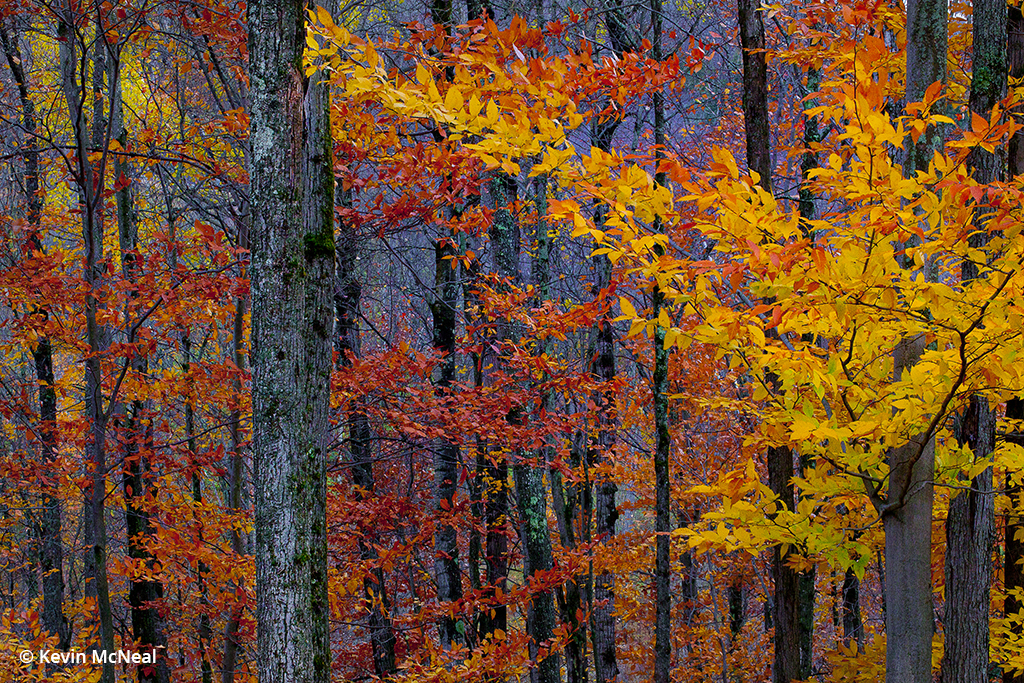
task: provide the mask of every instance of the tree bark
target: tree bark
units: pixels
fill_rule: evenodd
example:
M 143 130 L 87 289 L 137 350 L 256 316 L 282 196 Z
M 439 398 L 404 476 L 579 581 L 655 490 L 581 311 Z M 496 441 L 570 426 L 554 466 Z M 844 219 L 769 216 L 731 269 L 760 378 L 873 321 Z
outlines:
M 987 683 L 989 679 L 989 620 L 992 546 L 995 534 L 995 497 L 993 489 L 993 471 L 990 467 L 969 482 L 969 490 L 953 492 L 946 524 L 947 547 L 946 556 L 945 648 L 941 671 L 943 683 Z M 976 0 L 973 4 L 973 58 L 970 109 L 988 119 L 994 105 L 1005 96 L 1007 81 L 1007 4 L 1002 0 Z M 995 447 L 995 416 L 985 396 L 972 396 L 960 423 L 959 443 L 970 448 L 976 462 L 989 460 Z M 1003 155 L 1001 150 L 991 153 L 979 148 L 971 151 L 968 162 L 975 180 L 985 185 L 1002 179 Z M 968 237 L 970 247 L 983 248 L 988 241 L 985 211 L 977 208 L 974 221 L 975 232 Z M 962 268 L 962 279 L 965 285 L 980 276 L 978 265 L 965 261 Z M 969 481 L 959 476 L 964 485 Z
M 257 606 L 257 661 L 262 683 L 326 683 L 330 678 L 326 544 L 326 454 L 330 438 L 329 399 L 333 321 L 331 301 L 334 272 L 333 172 L 326 88 L 305 78 L 302 63 L 305 3 L 300 0 L 257 0 L 249 5 L 249 69 L 252 99 L 250 172 L 253 202 L 252 295 L 252 335 L 253 437 L 256 489 L 255 512 Z
M 1013 481 L 1020 473 L 1008 471 L 1006 475 L 1006 492 L 1011 504 L 1004 526 L 1004 588 L 1007 594 L 1004 609 L 1006 615 L 1019 613 L 1024 607 L 1024 603 L 1010 593 L 1015 589 L 1024 589 L 1024 520 L 1019 513 L 1024 507 L 1024 487 Z M 1007 30 L 1008 34 L 1007 51 L 1010 77 L 1016 79 L 1024 77 L 1024 17 L 1020 8 L 1011 4 L 1008 8 Z M 1011 180 L 1024 173 L 1024 130 L 1017 130 L 1010 139 L 1008 147 L 1008 175 Z M 1007 402 L 1006 419 L 1024 420 L 1024 400 L 1018 397 Z M 1024 683 L 1024 673 L 1016 674 L 1008 669 L 1003 672 L 1003 683 Z M 1018 124 L 1022 124 L 1022 116 L 1018 114 L 1015 118 Z M 1024 437 L 1013 435 L 1021 444 Z M 1023 534 L 1019 540 L 1017 534 Z M 1021 632 L 1018 626 L 1015 632 Z
M 668 365 L 669 351 L 665 348 L 666 328 L 656 323 L 654 337 L 654 363 L 652 386 L 656 444 L 654 458 L 655 490 L 655 610 L 654 683 L 669 683 L 671 667 L 671 615 L 670 508 L 671 504 L 669 459 L 672 449 L 668 412 Z M 659 90 L 653 94 L 655 161 L 656 166 L 664 157 L 664 147 L 666 140 L 666 126 L 663 94 Z M 662 0 L 652 0 L 652 56 L 657 61 L 662 61 Z M 652 296 L 652 317 L 657 320 L 664 306 L 665 296 L 656 284 Z M 655 185 L 666 186 L 666 175 L 660 169 L 656 169 Z M 663 227 L 660 216 L 655 218 L 653 230 L 661 233 Z M 664 251 L 659 244 L 655 251 L 659 257 L 664 255 Z
M 598 427 L 596 440 L 588 450 L 589 465 L 596 470 L 614 453 L 617 437 L 613 383 L 616 375 L 614 315 L 607 301 L 593 326 L 594 343 L 588 361 L 589 371 L 602 386 L 595 394 L 594 402 L 598 409 Z M 594 608 L 591 616 L 596 683 L 609 683 L 619 676 L 616 648 L 615 601 L 615 574 L 606 570 L 595 576 L 593 588 Z M 598 473 L 594 482 L 594 530 L 598 538 L 608 543 L 615 535 L 618 512 L 616 504 L 617 485 L 607 473 Z M 594 276 L 592 294 L 599 298 L 604 297 L 611 284 L 612 264 L 606 255 L 596 255 L 591 260 Z M 621 119 L 614 117 L 604 121 L 594 121 L 591 132 L 592 145 L 606 152 L 611 151 L 613 135 Z M 611 41 L 618 57 L 622 57 L 627 44 L 620 8 L 615 7 L 605 15 Z M 603 227 L 608 207 L 600 204 L 595 211 L 595 227 Z
M 890 450 L 888 457 L 890 469 L 889 482 L 882 514 L 885 535 L 886 671 L 886 683 L 929 683 L 931 679 L 931 645 L 933 624 L 931 580 L 931 529 L 933 502 L 934 440 L 923 442 L 923 435 L 914 435 L 902 446 Z M 937 82 L 946 83 L 947 25 L 947 0 L 907 0 L 906 102 L 922 101 L 927 87 Z M 919 170 L 926 170 L 934 154 L 942 145 L 941 129 L 930 126 L 914 145 L 908 138 L 904 175 L 911 178 Z M 903 339 L 894 351 L 894 381 L 899 379 L 903 371 L 916 363 L 924 350 L 924 338 L 920 336 Z

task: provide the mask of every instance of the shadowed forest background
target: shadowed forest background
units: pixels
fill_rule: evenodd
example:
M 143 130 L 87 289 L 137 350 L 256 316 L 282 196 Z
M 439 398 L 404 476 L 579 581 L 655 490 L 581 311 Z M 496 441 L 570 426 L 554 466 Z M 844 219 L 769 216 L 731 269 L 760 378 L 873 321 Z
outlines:
M 755 682 L 1021 683 L 1024 679 L 1024 371 L 1024 108 L 1024 20 L 1016 0 L 721 2 L 519 2 L 226 0 L 0 0 L 0 599 L 0 681 L 325 683 L 329 681 L 594 683 Z M 157 665 L 63 665 L 40 661 L 41 651 L 159 651 Z

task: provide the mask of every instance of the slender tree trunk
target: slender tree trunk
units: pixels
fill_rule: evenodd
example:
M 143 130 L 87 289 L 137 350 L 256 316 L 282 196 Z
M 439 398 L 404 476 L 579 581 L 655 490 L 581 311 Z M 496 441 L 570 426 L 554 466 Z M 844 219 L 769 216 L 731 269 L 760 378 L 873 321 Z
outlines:
M 654 363 L 652 388 L 656 439 L 654 459 L 655 491 L 655 606 L 654 683 L 669 683 L 671 666 L 671 611 L 670 510 L 671 503 L 669 462 L 672 446 L 668 412 L 668 365 L 669 351 L 665 347 L 666 329 L 657 323 L 654 335 Z M 659 90 L 653 94 L 655 161 L 657 165 L 664 157 L 664 147 L 666 140 L 666 126 L 663 94 Z M 652 56 L 659 63 L 662 59 L 662 0 L 652 0 Z M 665 296 L 656 284 L 652 297 L 652 317 L 657 321 L 664 306 Z M 667 183 L 664 172 L 656 169 L 655 184 L 662 187 Z M 654 232 L 662 232 L 663 227 L 660 215 L 654 222 Z M 660 244 L 655 251 L 659 257 L 665 254 Z
M 326 683 L 330 678 L 329 608 L 327 586 L 326 511 L 326 453 L 330 440 L 329 401 L 333 320 L 331 301 L 334 273 L 334 184 L 326 87 L 304 77 L 302 61 L 305 5 L 301 0 L 257 0 L 249 5 L 249 69 L 252 99 L 250 172 L 253 202 L 252 297 L 253 421 L 256 491 L 255 511 L 257 610 L 257 662 L 262 683 Z
M 337 283 L 334 296 L 336 323 L 335 341 L 339 368 L 348 368 L 361 352 L 361 335 L 358 321 L 362 291 L 357 265 L 361 241 L 356 226 L 343 214 L 339 222 L 340 234 L 337 252 Z M 368 610 L 368 627 L 375 674 L 380 678 L 387 678 L 396 674 L 395 636 L 383 571 L 379 566 L 364 581 L 364 593 Z M 372 461 L 372 433 L 365 411 L 356 400 L 346 407 L 345 418 L 348 433 L 353 481 L 361 493 L 357 494 L 361 500 L 374 494 L 375 482 Z M 367 562 L 376 559 L 376 554 L 364 536 L 373 536 L 368 528 L 359 541 L 360 560 Z M 351 208 L 350 191 L 342 190 L 339 205 L 347 209 Z
M 1020 513 L 1024 508 L 1024 488 L 1018 483 L 1012 483 L 1012 477 L 1019 474 L 1007 472 L 1007 495 L 1010 501 L 1010 506 L 1005 523 L 1004 554 L 1004 587 L 1007 594 L 1004 607 L 1005 616 L 1019 614 L 1024 608 L 1024 602 L 1010 592 L 1024 588 L 1024 539 L 1017 534 L 1024 536 L 1024 519 Z M 1007 402 L 1006 418 L 1010 420 L 1024 420 L 1024 400 L 1014 398 Z M 1009 667 L 1003 670 L 1003 683 L 1024 683 L 1024 674 L 1016 673 Z M 1019 445 L 1024 445 L 1024 436 L 1018 431 L 1013 435 L 1006 438 Z M 1020 625 L 1010 627 L 1016 634 L 1020 634 Z
M 85 333 L 88 355 L 84 361 L 85 413 L 88 428 L 85 440 L 86 475 L 89 483 L 85 491 L 84 512 L 84 543 L 85 597 L 93 600 L 98 626 L 98 642 L 91 647 L 95 651 L 114 651 L 114 635 L 107 574 L 105 511 L 106 481 L 107 470 L 105 445 L 109 410 L 105 410 L 102 388 L 103 359 L 109 344 L 107 329 L 98 321 L 101 304 L 98 297 L 104 283 L 105 265 L 103 252 L 104 224 L 103 182 L 107 157 L 104 153 L 96 163 L 89 153 L 90 148 L 105 149 L 107 131 L 104 96 L 107 73 L 107 46 L 105 37 L 93 42 L 90 56 L 80 42 L 74 19 L 74 10 L 64 9 L 58 28 L 60 40 L 59 54 L 63 94 L 68 107 L 75 153 L 75 163 L 72 174 L 79 196 L 83 237 L 83 277 L 86 287 L 84 314 L 86 325 Z M 78 68 L 91 60 L 93 96 L 91 129 L 86 120 L 86 77 Z M 109 661 L 102 666 L 101 683 L 114 683 L 114 664 Z
M 70 644 L 70 626 L 63 611 L 64 589 L 62 522 L 62 504 L 59 495 L 51 495 L 52 485 L 44 485 L 41 495 L 39 520 L 34 526 L 38 547 L 43 597 L 43 626 L 56 638 L 59 650 L 67 650 Z M 39 169 L 39 148 L 35 104 L 30 95 L 30 88 L 24 69 L 17 33 L 9 33 L 0 21 L 0 42 L 17 89 L 21 108 L 21 125 L 25 138 L 22 154 L 27 210 L 27 223 L 30 229 L 29 244 L 33 251 L 43 253 L 44 248 L 40 235 L 43 200 L 41 192 Z M 51 471 L 55 464 L 58 452 L 57 429 L 57 402 L 50 336 L 42 335 L 32 350 L 39 396 L 40 425 L 38 431 L 42 458 L 41 471 Z M 45 321 L 49 311 L 42 305 L 35 313 Z
M 859 651 L 863 650 L 864 634 L 860 603 L 860 582 L 852 568 L 848 568 L 844 575 L 841 594 L 842 606 L 841 610 L 843 631 L 843 642 L 848 646 L 855 641 Z
M 743 66 L 743 103 L 748 167 L 766 193 L 772 193 L 772 166 L 770 148 L 766 46 L 765 32 L 759 0 L 738 0 L 738 14 Z M 778 545 L 773 549 L 772 566 L 774 593 L 772 605 L 772 619 L 774 627 L 774 650 L 773 681 L 782 683 L 801 678 L 801 595 L 799 574 L 786 564 L 788 556 Z M 789 510 L 796 509 L 792 481 L 794 475 L 793 452 L 787 447 L 771 447 L 767 452 L 769 486 Z M 801 195 L 801 210 L 813 210 L 813 199 Z M 767 380 L 774 384 L 778 380 L 770 375 Z
M 987 683 L 989 679 L 989 621 L 992 547 L 995 534 L 995 515 L 992 467 L 989 467 L 971 481 L 969 489 L 953 493 L 947 518 L 945 643 L 942 671 L 942 683 Z M 973 58 L 970 106 L 972 111 L 988 119 L 994 105 L 1005 96 L 1007 81 L 1007 6 L 1004 0 L 976 0 L 973 4 Z M 988 461 L 995 447 L 995 416 L 985 396 L 972 396 L 961 422 L 959 441 L 970 448 L 976 461 Z M 976 180 L 985 185 L 1002 179 L 1003 159 L 1002 149 L 993 154 L 979 148 L 971 151 L 969 165 Z M 982 249 L 988 241 L 987 226 L 983 209 L 975 210 L 975 233 L 968 237 L 970 247 Z M 965 285 L 980 276 L 977 264 L 965 261 L 962 268 L 962 279 Z
M 153 557 L 146 547 L 155 537 L 155 530 L 147 504 L 157 498 L 157 489 L 153 483 L 149 459 L 152 452 L 152 425 L 145 425 L 146 401 L 133 399 L 123 422 L 124 464 L 122 482 L 125 498 L 125 518 L 129 557 L 153 568 Z M 129 579 L 129 597 L 133 637 L 143 650 L 157 650 L 159 659 L 154 667 L 139 666 L 137 670 L 139 683 L 169 683 L 169 672 L 165 656 L 166 644 L 166 627 L 157 603 L 163 598 L 163 584 L 159 581 L 143 579 Z M 130 313 L 137 295 L 135 284 L 142 273 L 142 261 L 138 251 L 138 231 L 131 185 L 127 182 L 130 169 L 121 156 L 114 159 L 114 174 L 122 186 L 115 193 L 120 251 L 123 277 L 130 285 L 128 309 Z M 119 69 L 110 71 L 112 99 L 111 106 L 112 128 L 123 148 L 127 148 Z M 142 377 L 148 372 L 148 359 L 143 353 L 136 353 L 131 361 L 131 370 Z M 127 343 L 132 345 L 138 341 L 138 331 L 129 313 L 130 328 Z
M 589 371 L 603 386 L 595 393 L 594 402 L 598 409 L 598 427 L 596 440 L 588 451 L 589 464 L 596 470 L 614 453 L 617 437 L 615 412 L 616 408 L 613 384 L 616 374 L 614 315 L 611 309 L 610 302 L 606 302 L 595 323 L 593 332 L 595 341 L 589 361 Z M 615 601 L 615 574 L 606 570 L 596 576 L 594 582 L 594 608 L 591 614 L 596 683 L 609 683 L 619 676 L 616 648 Z M 594 527 L 597 537 L 607 542 L 615 536 L 618 511 L 616 504 L 617 485 L 607 473 L 600 473 L 595 477 L 594 496 Z M 612 277 L 612 263 L 605 254 L 592 257 L 594 276 L 593 293 L 600 298 L 609 290 Z M 595 121 L 591 133 L 594 146 L 606 152 L 611 150 L 613 136 L 620 119 L 611 118 L 606 121 Z M 625 48 L 625 28 L 619 9 L 613 9 L 605 16 L 612 44 Z M 603 227 L 608 206 L 599 205 L 595 213 L 595 227 Z M 623 52 L 615 50 L 620 58 Z
M 242 493 L 244 486 L 245 469 L 244 465 L 241 404 L 243 387 L 240 374 L 246 367 L 244 336 L 244 320 L 248 304 L 247 296 L 237 296 L 235 300 L 235 310 L 233 320 L 232 355 L 237 374 L 232 382 L 233 404 L 230 419 L 231 450 L 229 456 L 229 476 L 226 505 L 227 509 L 235 513 L 242 512 Z M 243 603 L 237 600 L 232 608 L 224 630 L 224 643 L 221 662 L 221 683 L 233 683 L 239 652 L 239 631 L 243 614 Z M 239 248 L 245 250 L 250 249 L 248 219 L 246 215 L 239 224 L 238 237 Z M 231 529 L 231 550 L 238 557 L 242 557 L 245 553 L 242 535 L 238 529 Z M 245 260 L 239 263 L 238 275 L 241 280 L 247 276 Z M 240 583 L 236 588 L 244 588 Z
M 889 452 L 890 473 L 883 518 L 885 536 L 886 668 L 886 683 L 929 683 L 931 679 L 931 646 L 933 623 L 931 580 L 931 529 L 933 502 L 934 440 L 926 441 L 919 435 Z M 947 0 L 907 0 L 906 102 L 921 101 L 927 87 L 936 82 L 946 83 L 947 27 Z M 941 130 L 931 126 L 914 145 L 908 138 L 904 174 L 912 177 L 917 170 L 925 170 L 942 143 Z M 899 379 L 903 370 L 917 363 L 924 349 L 923 335 L 902 340 L 894 352 L 894 381 Z

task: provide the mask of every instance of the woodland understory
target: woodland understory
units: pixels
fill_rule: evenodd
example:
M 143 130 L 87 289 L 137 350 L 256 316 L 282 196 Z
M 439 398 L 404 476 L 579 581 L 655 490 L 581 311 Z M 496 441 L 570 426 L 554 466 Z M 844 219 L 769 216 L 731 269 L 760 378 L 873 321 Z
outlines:
M 524 683 L 764 682 L 1024 683 L 1024 22 L 1018 0 L 729 0 L 567 3 L 562 0 L 364 0 L 0 0 L 0 681 Z M 156 662 L 67 663 L 46 653 L 157 652 Z

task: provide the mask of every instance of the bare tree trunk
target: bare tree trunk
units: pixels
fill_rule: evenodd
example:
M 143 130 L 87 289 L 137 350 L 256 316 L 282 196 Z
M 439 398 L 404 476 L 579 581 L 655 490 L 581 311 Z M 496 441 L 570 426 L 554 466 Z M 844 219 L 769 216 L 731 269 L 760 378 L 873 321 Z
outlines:
M 59 650 L 67 650 L 70 644 L 70 626 L 63 612 L 64 590 L 62 523 L 62 505 L 60 497 L 47 491 L 53 485 L 46 485 L 41 494 L 39 520 L 32 525 L 37 539 L 43 596 L 43 625 L 57 640 Z M 25 140 L 22 154 L 27 210 L 26 221 L 30 229 L 29 244 L 33 251 L 43 253 L 44 247 L 40 236 L 43 196 L 40 191 L 39 160 L 40 156 L 35 105 L 30 96 L 30 87 L 24 69 L 17 33 L 9 33 L 0 21 L 0 42 L 17 89 L 21 108 L 21 125 Z M 40 425 L 38 430 L 42 456 L 41 469 L 48 472 L 56 461 L 58 447 L 56 430 L 57 402 L 50 336 L 42 335 L 32 350 L 39 396 Z M 45 321 L 49 314 L 44 305 L 33 312 Z
M 845 573 L 841 591 L 843 636 L 844 643 L 848 646 L 853 640 L 857 643 L 858 651 L 863 650 L 864 632 L 860 604 L 860 582 L 852 568 L 848 568 Z
M 604 463 L 614 451 L 617 437 L 615 412 L 616 408 L 613 384 L 616 374 L 614 315 L 607 303 L 594 324 L 594 342 L 588 363 L 590 373 L 605 387 L 595 392 L 594 402 L 598 409 L 598 427 L 596 441 L 588 450 L 589 465 L 595 469 Z M 596 683 L 609 683 L 619 676 L 616 648 L 615 601 L 615 575 L 606 569 L 596 576 L 594 582 L 594 608 L 591 614 Z M 594 485 L 594 529 L 598 538 L 608 542 L 615 536 L 618 513 L 616 503 L 617 485 L 607 473 L 596 474 Z M 594 121 L 591 132 L 593 146 L 607 152 L 611 151 L 613 135 L 620 121 L 617 117 L 603 121 Z M 610 288 L 612 276 L 612 264 L 606 255 L 593 256 L 594 276 L 593 293 L 596 297 Z M 624 22 L 619 9 L 614 7 L 605 16 L 611 42 L 618 47 L 616 54 L 621 58 L 626 43 Z M 603 227 L 608 207 L 600 204 L 595 211 L 595 227 Z
M 1024 487 L 1012 482 L 1019 473 L 1007 471 L 1006 476 L 1006 492 L 1011 504 L 1004 526 L 1004 588 L 1007 594 L 1004 609 L 1006 616 L 1019 613 L 1024 608 L 1024 604 L 1010 593 L 1015 589 L 1024 589 L 1024 524 L 1020 512 L 1024 507 Z M 1011 4 L 1008 8 L 1007 30 L 1008 34 L 1007 51 L 1010 77 L 1016 79 L 1024 77 L 1024 17 L 1020 8 Z M 1024 173 L 1024 130 L 1017 130 L 1009 141 L 1008 160 L 1008 175 L 1012 179 Z M 1024 420 L 1024 400 L 1018 397 L 1007 402 L 1006 419 Z M 1003 683 L 1024 683 L 1024 674 L 1014 674 L 1010 668 L 1003 671 Z M 1024 438 L 1019 434 L 1015 434 L 1016 443 L 1021 443 Z M 1019 635 L 1020 627 L 1010 626 Z M 1015 118 L 1020 125 L 1022 117 L 1018 114 Z
M 125 517 L 129 557 L 144 563 L 152 568 L 153 558 L 147 547 L 156 534 L 146 503 L 157 498 L 157 490 L 151 474 L 149 458 L 152 452 L 152 425 L 145 425 L 146 401 L 133 400 L 123 421 L 124 465 L 122 482 L 125 498 Z M 156 603 L 163 598 L 163 582 L 144 579 L 129 579 L 129 597 L 133 637 L 143 649 L 159 651 L 156 667 L 137 667 L 138 683 L 169 683 L 169 672 L 165 656 L 166 640 L 166 626 Z M 132 303 L 138 296 L 135 284 L 142 273 L 142 261 L 138 251 L 138 231 L 131 185 L 127 182 L 131 170 L 121 157 L 114 157 L 114 174 L 122 185 L 115 193 L 122 275 L 130 285 L 127 319 L 131 321 Z M 112 94 L 111 111 L 112 126 L 122 147 L 127 149 L 127 134 L 124 123 L 120 69 L 112 69 L 110 73 Z M 148 372 L 148 358 L 140 352 L 131 359 L 131 371 L 143 376 Z M 127 340 L 128 344 L 137 343 L 139 329 L 132 321 Z
M 933 502 L 934 441 L 917 434 L 902 446 L 892 449 L 889 454 L 890 473 L 883 518 L 885 536 L 886 670 L 886 683 L 929 683 L 931 679 L 931 644 L 933 625 L 931 579 L 931 529 Z M 947 25 L 947 0 L 907 0 L 906 102 L 921 101 L 927 87 L 936 82 L 946 83 Z M 908 138 L 904 174 L 912 177 L 917 170 L 926 170 L 934 154 L 942 145 L 941 130 L 930 126 L 914 145 Z M 924 349 L 924 338 L 920 336 L 903 340 L 894 351 L 894 381 L 899 379 L 903 370 L 917 363 Z
M 361 339 L 358 319 L 362 292 L 357 265 L 360 241 L 356 226 L 343 216 L 339 223 L 340 231 L 337 253 L 337 284 L 334 296 L 336 319 L 335 341 L 339 367 L 350 367 L 353 360 L 361 355 Z M 364 591 L 368 612 L 368 627 L 375 674 L 380 678 L 388 678 L 396 673 L 395 636 L 383 570 L 379 566 L 364 581 Z M 346 407 L 345 417 L 349 441 L 353 481 L 360 491 L 360 498 L 373 496 L 375 485 L 372 458 L 372 433 L 365 411 L 356 400 Z M 359 541 L 360 560 L 367 562 L 376 559 L 376 553 L 364 537 L 373 535 L 368 528 Z M 350 193 L 342 190 L 339 205 L 350 207 Z
M 989 679 L 989 622 L 992 546 L 995 534 L 995 515 L 992 467 L 989 467 L 971 481 L 969 490 L 953 493 L 947 519 L 945 641 L 942 674 L 942 683 L 987 683 Z M 1002 0 L 976 0 L 973 4 L 973 58 L 970 106 L 972 111 L 988 118 L 994 105 L 1005 96 L 1007 81 L 1007 4 Z M 985 396 L 972 396 L 960 424 L 959 442 L 970 447 L 976 461 L 988 461 L 995 447 L 995 416 Z M 971 151 L 969 162 L 974 179 L 985 185 L 1002 179 L 1004 158 L 1001 150 L 991 153 L 979 148 Z M 974 231 L 968 238 L 970 247 L 981 248 L 989 241 L 984 210 L 976 209 Z M 965 261 L 962 267 L 962 279 L 965 285 L 980 276 L 977 264 Z
M 672 445 L 668 413 L 668 351 L 665 347 L 666 329 L 657 323 L 654 335 L 654 363 L 652 388 L 656 439 L 654 459 L 655 489 L 655 610 L 654 683 L 669 683 L 671 667 L 671 610 L 670 511 L 671 503 L 669 461 Z M 663 94 L 658 91 L 653 94 L 655 161 L 656 165 L 663 158 L 666 139 L 666 126 Z M 662 61 L 662 0 L 651 0 L 652 24 L 652 56 L 657 61 Z M 665 296 L 656 284 L 652 297 L 652 317 L 657 320 L 664 306 Z M 655 184 L 662 187 L 667 183 L 665 173 L 656 169 Z M 659 215 L 654 222 L 654 232 L 662 232 L 663 226 Z M 659 244 L 655 251 L 660 258 L 664 253 Z
M 79 196 L 83 237 L 83 278 L 87 287 L 84 310 L 86 323 L 85 337 L 89 352 L 84 362 L 85 414 L 88 426 L 84 450 L 88 485 L 85 491 L 84 514 L 84 566 L 86 578 L 85 596 L 94 600 L 98 625 L 98 642 L 93 645 L 93 651 L 114 651 L 114 634 L 107 575 L 105 507 L 107 465 L 105 446 L 109 409 L 105 409 L 102 390 L 103 358 L 109 345 L 107 329 L 99 323 L 100 302 L 97 296 L 104 283 L 104 183 L 107 155 L 103 153 L 95 164 L 89 149 L 106 149 L 108 127 L 104 104 L 104 94 L 108 69 L 106 35 L 93 42 L 90 55 L 77 29 L 73 9 L 65 8 L 58 26 L 60 64 L 63 95 L 67 104 L 73 137 L 74 165 L 71 171 Z M 86 82 L 85 65 L 91 62 L 93 97 L 91 122 L 86 121 Z M 102 666 L 101 683 L 114 683 L 114 664 L 106 661 Z
M 304 75 L 302 62 L 305 4 L 299 0 L 257 0 L 249 4 L 249 64 L 252 102 L 250 171 L 253 202 L 252 296 L 253 436 L 256 488 L 255 514 L 257 609 L 257 661 L 262 683 L 326 683 L 330 678 L 329 610 L 327 585 L 326 512 L 326 453 L 330 440 L 329 399 L 333 328 L 332 295 L 335 250 L 332 152 L 326 88 Z

